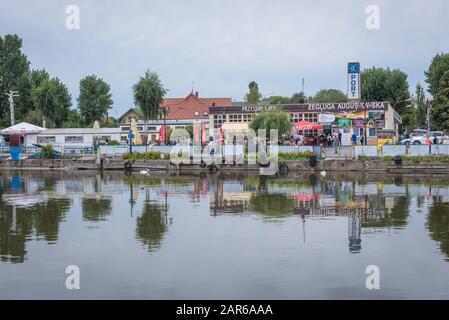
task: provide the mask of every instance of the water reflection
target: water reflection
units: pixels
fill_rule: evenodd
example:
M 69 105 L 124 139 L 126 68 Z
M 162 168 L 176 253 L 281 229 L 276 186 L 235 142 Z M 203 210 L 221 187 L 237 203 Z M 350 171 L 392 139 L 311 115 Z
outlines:
M 136 219 L 136 237 L 147 247 L 150 252 L 157 251 L 160 247 L 169 226 L 169 220 L 167 214 L 167 204 L 162 205 L 149 198 L 148 192 L 147 194 L 142 213 Z
M 9 261 L 13 263 L 19 263 L 24 261 L 26 256 L 26 242 L 33 238 L 36 240 L 45 240 L 49 244 L 54 244 L 58 241 L 60 223 L 64 220 L 65 214 L 69 211 L 72 201 L 68 198 L 64 197 L 56 198 L 51 198 L 46 195 L 32 194 L 41 190 L 51 190 L 54 186 L 54 181 L 50 180 L 34 184 L 30 184 L 26 179 L 23 179 L 19 176 L 13 176 L 9 179 L 2 179 L 0 190 L 0 257 L 1 261 Z
M 205 204 L 209 207 L 209 214 L 217 218 L 224 215 L 249 216 L 264 223 L 279 222 L 295 219 L 302 225 L 304 241 L 308 224 L 317 219 L 347 219 L 347 226 L 344 231 L 348 253 L 362 252 L 365 235 L 380 232 L 397 232 L 407 227 L 413 198 L 417 207 L 427 212 L 426 206 L 430 203 L 427 219 L 427 226 L 431 239 L 437 242 L 444 254 L 449 258 L 449 187 L 441 184 L 441 180 L 424 180 L 394 177 L 330 175 L 326 178 L 311 174 L 289 175 L 284 178 L 236 174 L 224 175 L 174 176 L 162 174 L 149 177 L 134 175 L 126 176 L 120 173 L 107 174 L 100 176 L 95 173 L 70 175 L 61 173 L 55 174 L 30 173 L 0 178 L 0 255 L 2 261 L 23 262 L 27 257 L 26 246 L 27 241 L 44 240 L 51 245 L 59 240 L 60 226 L 73 205 L 73 214 L 81 214 L 84 222 L 95 222 L 99 225 L 106 221 L 114 221 L 116 213 L 121 214 L 125 209 L 130 211 L 128 218 L 133 227 L 134 234 L 126 236 L 137 239 L 150 253 L 160 251 L 170 228 L 174 211 L 169 204 L 187 196 L 192 206 L 184 208 L 188 214 Z
M 392 183 L 358 181 L 354 180 L 333 180 L 321 178 L 315 175 L 309 175 L 302 179 L 275 179 L 267 177 L 261 177 L 239 181 L 227 181 L 219 179 L 214 180 L 214 194 L 211 198 L 211 211 L 213 215 L 228 214 L 256 214 L 269 221 L 275 218 L 284 218 L 295 215 L 300 215 L 304 226 L 307 218 L 326 217 L 337 217 L 346 216 L 348 220 L 348 242 L 349 252 L 354 253 L 360 252 L 362 248 L 362 228 L 405 228 L 409 214 L 410 196 L 406 185 L 402 185 L 396 180 Z
M 108 215 L 110 215 L 112 211 L 112 203 L 111 199 L 97 197 L 99 198 L 83 198 L 81 202 L 82 208 L 83 219 L 90 221 L 105 221 Z

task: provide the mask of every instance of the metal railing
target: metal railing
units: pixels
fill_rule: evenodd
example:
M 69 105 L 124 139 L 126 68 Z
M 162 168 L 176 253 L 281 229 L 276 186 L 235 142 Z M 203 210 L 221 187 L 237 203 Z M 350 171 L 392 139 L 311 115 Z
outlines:
M 319 158 L 326 159 L 352 159 L 361 156 L 374 157 L 393 156 L 406 156 L 411 157 L 431 155 L 449 155 L 449 144 L 421 145 L 394 145 L 386 144 L 380 149 L 376 146 L 346 146 L 330 147 L 308 146 L 278 146 L 278 153 L 310 152 L 313 151 Z M 83 157 L 94 157 L 96 150 L 93 146 L 71 146 L 55 145 L 53 148 L 56 157 L 66 158 Z M 141 153 L 148 151 L 158 152 L 164 154 L 188 150 L 193 155 L 201 152 L 201 147 L 191 146 L 133 146 L 133 152 Z M 129 151 L 129 145 L 113 145 L 109 146 L 99 146 L 100 154 L 112 157 L 120 157 L 125 153 Z M 233 154 L 241 156 L 247 155 L 247 148 L 242 145 L 224 145 L 222 150 L 225 157 Z M 35 146 L 22 146 L 20 154 L 22 158 L 29 158 L 38 157 L 42 153 L 41 149 Z M 10 147 L 6 146 L 0 146 L 0 157 L 6 158 L 10 157 Z

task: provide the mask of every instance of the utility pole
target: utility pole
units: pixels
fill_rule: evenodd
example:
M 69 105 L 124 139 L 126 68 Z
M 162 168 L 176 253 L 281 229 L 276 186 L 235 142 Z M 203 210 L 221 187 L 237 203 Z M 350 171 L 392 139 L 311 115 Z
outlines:
M 14 106 L 14 97 L 20 96 L 19 95 L 17 91 L 10 90 L 10 92 L 4 94 L 8 96 L 9 105 L 10 109 L 10 113 L 11 125 L 12 127 L 15 123 L 15 119 Z

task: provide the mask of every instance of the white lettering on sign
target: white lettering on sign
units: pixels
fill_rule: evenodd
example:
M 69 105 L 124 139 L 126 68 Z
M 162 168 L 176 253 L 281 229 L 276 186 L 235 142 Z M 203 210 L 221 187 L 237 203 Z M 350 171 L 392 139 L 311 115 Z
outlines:
M 276 107 L 274 106 L 259 106 L 255 105 L 257 106 L 242 106 L 242 112 L 259 112 L 267 110 L 270 110 Z
M 352 73 L 348 74 L 348 76 L 349 81 L 348 86 L 349 90 L 348 91 L 348 98 L 351 99 L 360 99 L 359 85 L 360 81 L 360 74 L 356 73 Z
M 384 110 L 387 108 L 387 104 L 383 102 L 359 102 L 355 103 L 337 103 L 339 104 L 326 103 L 308 104 L 307 111 L 346 111 L 369 110 Z

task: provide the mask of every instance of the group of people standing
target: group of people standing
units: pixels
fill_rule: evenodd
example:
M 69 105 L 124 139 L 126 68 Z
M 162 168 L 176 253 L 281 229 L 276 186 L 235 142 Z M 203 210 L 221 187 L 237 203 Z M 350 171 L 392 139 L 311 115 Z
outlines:
M 290 137 L 289 145 L 293 146 L 298 145 L 296 146 L 311 145 L 309 144 L 324 146 L 338 146 L 342 145 L 342 133 L 338 130 L 333 130 L 326 133 L 323 131 L 320 132 L 320 134 L 312 137 L 305 136 L 304 132 L 300 131 L 295 132 L 291 138 Z

